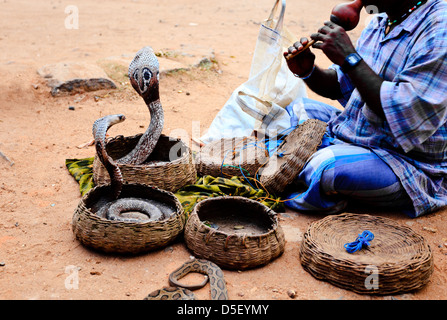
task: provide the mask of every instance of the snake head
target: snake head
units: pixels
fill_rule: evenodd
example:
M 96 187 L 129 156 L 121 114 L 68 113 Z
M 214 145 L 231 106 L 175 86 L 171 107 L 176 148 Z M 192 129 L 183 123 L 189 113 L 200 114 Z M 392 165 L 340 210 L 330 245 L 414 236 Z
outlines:
M 128 75 L 132 86 L 143 99 L 153 101 L 159 98 L 158 86 L 159 78 L 159 63 L 151 47 L 147 46 L 139 50 L 129 66 Z
M 93 134 L 96 140 L 97 136 L 96 138 L 97 133 L 103 134 L 105 135 L 105 134 L 110 127 L 118 123 L 122 122 L 126 119 L 124 115 L 122 114 L 115 114 L 111 115 L 107 115 L 103 117 L 96 120 L 93 125 Z M 105 140 L 105 136 L 103 137 Z
M 122 114 L 116 114 L 111 116 L 111 125 L 114 125 L 118 123 L 122 122 L 126 119 L 124 115 Z

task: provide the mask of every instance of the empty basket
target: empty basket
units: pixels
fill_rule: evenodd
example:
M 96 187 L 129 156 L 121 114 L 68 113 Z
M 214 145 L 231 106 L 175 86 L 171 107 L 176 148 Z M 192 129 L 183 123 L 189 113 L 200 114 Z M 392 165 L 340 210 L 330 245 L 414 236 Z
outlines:
M 184 238 L 188 248 L 192 251 L 195 256 L 212 261 L 223 268 L 240 270 L 252 268 L 266 264 L 283 254 L 285 243 L 284 233 L 278 222 L 277 214 L 266 206 L 257 201 L 241 197 L 216 197 L 203 200 L 196 205 L 185 227 Z

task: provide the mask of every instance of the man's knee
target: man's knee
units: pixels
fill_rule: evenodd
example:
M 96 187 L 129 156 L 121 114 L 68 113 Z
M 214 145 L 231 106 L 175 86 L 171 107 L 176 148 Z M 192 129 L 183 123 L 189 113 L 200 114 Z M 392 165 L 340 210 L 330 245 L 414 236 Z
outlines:
M 389 196 L 396 195 L 397 189 L 402 188 L 399 179 L 389 167 L 382 161 L 379 158 L 372 157 L 359 161 L 355 161 L 351 162 L 347 159 L 337 160 L 324 168 L 321 177 L 321 190 L 327 194 L 342 194 L 348 196 L 363 198 Z

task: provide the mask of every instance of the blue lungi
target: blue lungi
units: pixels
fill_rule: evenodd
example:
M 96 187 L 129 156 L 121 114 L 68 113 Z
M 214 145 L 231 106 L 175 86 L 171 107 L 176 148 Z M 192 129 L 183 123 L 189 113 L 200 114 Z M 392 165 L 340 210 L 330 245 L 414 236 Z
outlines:
M 369 206 L 397 208 L 411 216 L 415 214 L 411 200 L 402 185 L 399 179 L 385 162 L 369 149 L 344 142 L 325 135 L 322 144 L 316 153 L 310 158 L 297 178 L 297 185 L 302 186 L 302 190 L 290 192 L 286 197 L 291 200 L 285 202 L 286 206 L 299 211 L 316 211 L 330 214 L 342 211 L 350 201 L 358 201 Z M 327 122 L 342 112 L 334 107 L 305 98 L 304 105 L 309 118 Z M 292 118 L 292 123 L 297 120 Z

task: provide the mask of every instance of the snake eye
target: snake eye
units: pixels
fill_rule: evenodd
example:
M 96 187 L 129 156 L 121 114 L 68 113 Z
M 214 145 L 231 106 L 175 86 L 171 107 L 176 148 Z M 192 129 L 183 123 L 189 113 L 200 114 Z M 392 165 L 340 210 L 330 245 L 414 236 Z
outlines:
M 148 89 L 152 75 L 151 71 L 147 68 L 143 68 L 142 73 L 142 80 L 140 83 L 140 88 L 142 93 L 146 91 Z
M 138 77 L 139 79 L 138 73 L 138 69 L 136 69 L 133 74 L 133 78 L 138 82 Z
M 149 69 L 145 68 L 143 70 L 143 77 L 145 81 L 149 81 L 151 79 L 152 75 L 151 71 Z

